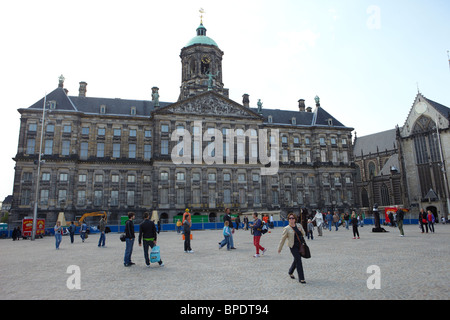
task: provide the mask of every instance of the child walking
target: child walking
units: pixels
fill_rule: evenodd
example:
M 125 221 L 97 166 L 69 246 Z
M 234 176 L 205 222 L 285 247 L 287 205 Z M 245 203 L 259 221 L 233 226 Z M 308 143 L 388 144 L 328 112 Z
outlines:
M 308 219 L 307 226 L 307 238 L 313 240 L 313 235 L 314 225 L 311 220 L 312 219 Z
M 226 245 L 227 246 L 227 250 L 231 250 L 230 246 L 230 242 L 231 230 L 229 226 L 229 221 L 225 221 L 224 224 L 223 232 L 224 238 L 219 244 L 219 249 L 220 249 Z

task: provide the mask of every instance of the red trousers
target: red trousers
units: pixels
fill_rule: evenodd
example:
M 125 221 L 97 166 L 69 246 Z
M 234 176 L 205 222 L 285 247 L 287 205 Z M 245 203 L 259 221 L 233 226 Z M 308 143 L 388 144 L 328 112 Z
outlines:
M 256 246 L 256 254 L 259 254 L 259 250 L 265 251 L 263 250 L 265 250 L 260 244 L 260 240 L 261 236 L 255 236 L 253 237 L 254 243 L 255 248 Z

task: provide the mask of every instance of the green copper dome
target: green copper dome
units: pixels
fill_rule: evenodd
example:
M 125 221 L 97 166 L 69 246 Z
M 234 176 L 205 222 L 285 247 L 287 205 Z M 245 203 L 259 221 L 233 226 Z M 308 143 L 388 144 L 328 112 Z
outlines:
M 191 39 L 185 46 L 186 47 L 199 44 L 202 45 L 210 45 L 218 47 L 217 43 L 212 39 L 210 37 L 206 36 L 206 31 L 207 29 L 203 26 L 202 22 L 199 27 L 197 29 L 197 36 Z

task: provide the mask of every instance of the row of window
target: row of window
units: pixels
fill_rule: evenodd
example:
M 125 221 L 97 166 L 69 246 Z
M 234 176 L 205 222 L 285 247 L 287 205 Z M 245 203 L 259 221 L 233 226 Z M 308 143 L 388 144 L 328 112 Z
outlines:
M 344 182 L 347 184 L 353 183 L 350 176 L 341 177 L 340 175 L 336 175 L 324 174 L 322 177 L 322 183 L 326 185 L 333 181 L 334 185 L 338 185 Z M 315 185 L 315 177 L 310 175 L 306 181 L 302 176 L 298 176 L 294 178 L 297 185 L 301 185 L 307 181 L 309 185 Z M 186 182 L 186 172 L 176 172 L 176 181 L 181 182 Z M 32 172 L 24 172 L 22 178 L 22 182 L 32 182 Z M 209 172 L 207 175 L 208 182 L 217 182 L 217 174 L 214 172 Z M 237 173 L 237 182 L 247 182 L 247 173 Z M 104 183 L 104 174 L 94 174 L 94 183 Z M 169 173 L 166 171 L 160 171 L 160 181 L 169 181 Z M 51 173 L 47 172 L 43 172 L 41 176 L 41 181 L 51 181 Z M 59 182 L 66 182 L 69 180 L 68 173 L 59 173 Z M 292 177 L 287 175 L 281 178 L 284 185 L 288 185 L 292 184 Z M 135 174 L 127 174 L 127 183 L 136 183 L 137 179 Z M 201 181 L 201 173 L 197 172 L 192 172 L 192 181 Z M 119 174 L 111 174 L 111 183 L 120 183 L 120 178 Z M 229 182 L 232 178 L 232 173 L 225 172 L 222 176 L 224 182 Z M 251 173 L 251 181 L 256 182 L 260 182 L 260 173 Z M 78 182 L 83 183 L 87 182 L 87 174 L 78 174 Z M 279 176 L 273 176 L 268 179 L 270 179 L 269 183 L 274 184 L 278 184 L 279 180 Z M 151 183 L 151 175 L 143 175 L 143 183 Z
M 215 190 L 210 190 L 208 194 L 208 203 L 209 207 L 214 207 L 219 203 L 229 204 L 237 202 L 241 205 L 245 205 L 250 199 L 255 206 L 261 205 L 261 189 L 254 189 L 251 195 L 244 189 L 240 188 L 236 199 L 233 199 L 233 193 L 231 189 L 223 189 L 223 198 L 219 198 Z M 295 205 L 301 205 L 306 202 L 311 203 L 317 203 L 316 194 L 315 190 L 291 192 L 290 190 L 283 191 L 281 200 L 279 190 L 270 190 L 270 199 L 271 205 L 278 205 L 282 204 L 290 206 Z M 111 190 L 109 199 L 104 199 L 104 190 L 94 190 L 92 199 L 87 198 L 86 190 L 77 190 L 76 206 L 86 206 L 89 199 L 94 206 L 103 206 L 107 205 L 112 207 L 119 206 L 119 190 Z M 336 190 L 332 192 L 328 190 L 323 190 L 323 197 L 324 204 L 341 203 L 344 201 L 351 202 L 352 198 L 352 191 L 348 190 L 346 194 L 340 190 Z M 133 189 L 125 192 L 126 200 L 121 202 L 128 206 L 140 205 L 136 203 L 136 193 Z M 159 191 L 159 205 L 169 205 L 169 188 L 161 188 Z M 64 207 L 68 200 L 67 189 L 58 189 L 57 206 Z M 186 205 L 186 193 L 185 189 L 176 189 L 176 204 L 182 206 Z M 40 193 L 39 204 L 42 206 L 48 206 L 50 202 L 49 193 L 51 192 L 47 189 L 42 189 Z M 202 203 L 201 190 L 197 188 L 192 190 L 192 206 L 198 206 Z M 152 195 L 151 190 L 145 190 L 143 193 L 141 204 L 145 206 L 152 206 Z M 26 189 L 22 191 L 21 205 L 31 205 L 31 190 Z

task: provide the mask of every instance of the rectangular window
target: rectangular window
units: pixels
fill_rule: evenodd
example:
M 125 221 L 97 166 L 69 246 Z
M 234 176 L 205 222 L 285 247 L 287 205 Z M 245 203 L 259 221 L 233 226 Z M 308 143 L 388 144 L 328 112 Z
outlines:
M 71 133 L 71 125 L 64 125 L 63 128 L 63 133 Z
M 67 190 L 59 190 L 58 193 L 58 202 L 59 206 L 64 206 L 66 205 L 67 195 Z
M 151 149 L 151 145 L 144 145 L 144 160 L 150 160 L 152 156 Z
M 50 173 L 45 172 L 43 173 L 42 174 L 42 181 L 50 181 Z
M 44 153 L 46 155 L 52 155 L 53 153 L 53 140 L 51 139 L 49 140 L 45 140 L 45 144 Z
M 135 183 L 136 181 L 136 176 L 134 175 L 128 175 L 127 178 L 128 183 Z
M 79 190 L 77 193 L 77 205 L 80 206 L 84 206 L 86 203 L 86 191 L 84 190 Z
M 53 133 L 55 128 L 53 124 L 48 124 L 46 128 L 46 132 L 49 133 Z
M 169 153 L 169 141 L 167 140 L 161 140 L 161 154 L 164 155 L 168 155 Z
M 117 174 L 113 174 L 111 177 L 111 182 L 116 183 L 120 182 L 119 181 L 119 175 Z
M 152 137 L 152 133 L 151 130 L 145 130 L 144 135 L 145 138 L 151 138 Z
M 70 140 L 63 140 L 62 143 L 62 147 L 61 154 L 64 156 L 68 156 L 70 153 Z
M 113 146 L 113 153 L 112 157 L 115 158 L 120 158 L 120 154 L 121 144 L 119 143 L 114 143 Z
M 35 152 L 35 146 L 36 140 L 34 139 L 28 139 L 27 142 L 27 149 L 26 153 L 29 154 L 34 154 Z
M 119 204 L 119 191 L 117 190 L 112 190 L 111 193 L 110 205 L 113 206 L 118 206 Z
M 161 127 L 161 132 L 164 133 L 168 133 L 169 131 L 169 126 L 165 124 L 162 124 Z
M 104 143 L 97 143 L 97 157 L 99 158 L 103 158 L 104 156 L 104 147 L 105 147 Z
M 102 190 L 95 190 L 94 193 L 94 206 L 102 206 L 102 202 L 103 192 Z
M 90 132 L 89 127 L 82 127 L 82 133 L 81 131 L 82 135 L 89 135 L 89 130 Z
M 31 132 L 36 132 L 37 130 L 37 124 L 35 123 L 30 123 L 28 126 L 28 131 Z
M 127 205 L 130 206 L 134 206 L 135 204 L 135 191 L 127 191 Z
M 166 204 L 170 203 L 167 201 L 169 201 L 168 196 L 168 188 L 161 188 L 160 191 L 160 204 Z
M 129 147 L 129 158 L 131 159 L 135 159 L 136 157 L 136 144 L 130 144 Z
M 192 200 L 194 204 L 200 204 L 200 198 L 201 198 L 200 196 L 201 192 L 200 194 L 200 189 L 193 189 L 193 200 Z
M 95 182 L 98 183 L 102 183 L 103 181 L 103 175 L 101 174 L 96 174 L 95 177 Z
M 136 137 L 137 134 L 137 130 L 135 129 L 130 129 L 129 132 L 129 137 Z
M 43 205 L 48 205 L 49 195 L 49 190 L 45 189 L 44 189 L 42 190 L 41 191 L 40 200 L 40 204 Z
M 223 200 L 225 204 L 231 204 L 231 190 L 229 189 L 225 189 L 224 192 L 224 200 Z
M 60 173 L 59 180 L 61 182 L 69 181 L 68 180 L 68 174 L 66 173 Z
M 88 142 L 81 142 L 80 147 L 80 159 L 85 160 L 88 158 Z
M 85 174 L 79 174 L 78 178 L 78 182 L 86 182 L 87 178 L 87 175 Z
M 254 204 L 260 204 L 261 202 L 260 189 L 256 189 L 253 191 L 254 195 Z
M 121 135 L 121 129 L 119 128 L 115 128 L 114 130 L 113 128 L 113 133 L 114 137 L 120 137 Z
M 185 203 L 185 190 L 183 189 L 177 189 L 176 192 L 177 204 L 180 205 L 184 205 Z
M 105 128 L 98 128 L 98 135 L 101 136 L 105 136 L 106 130 Z

